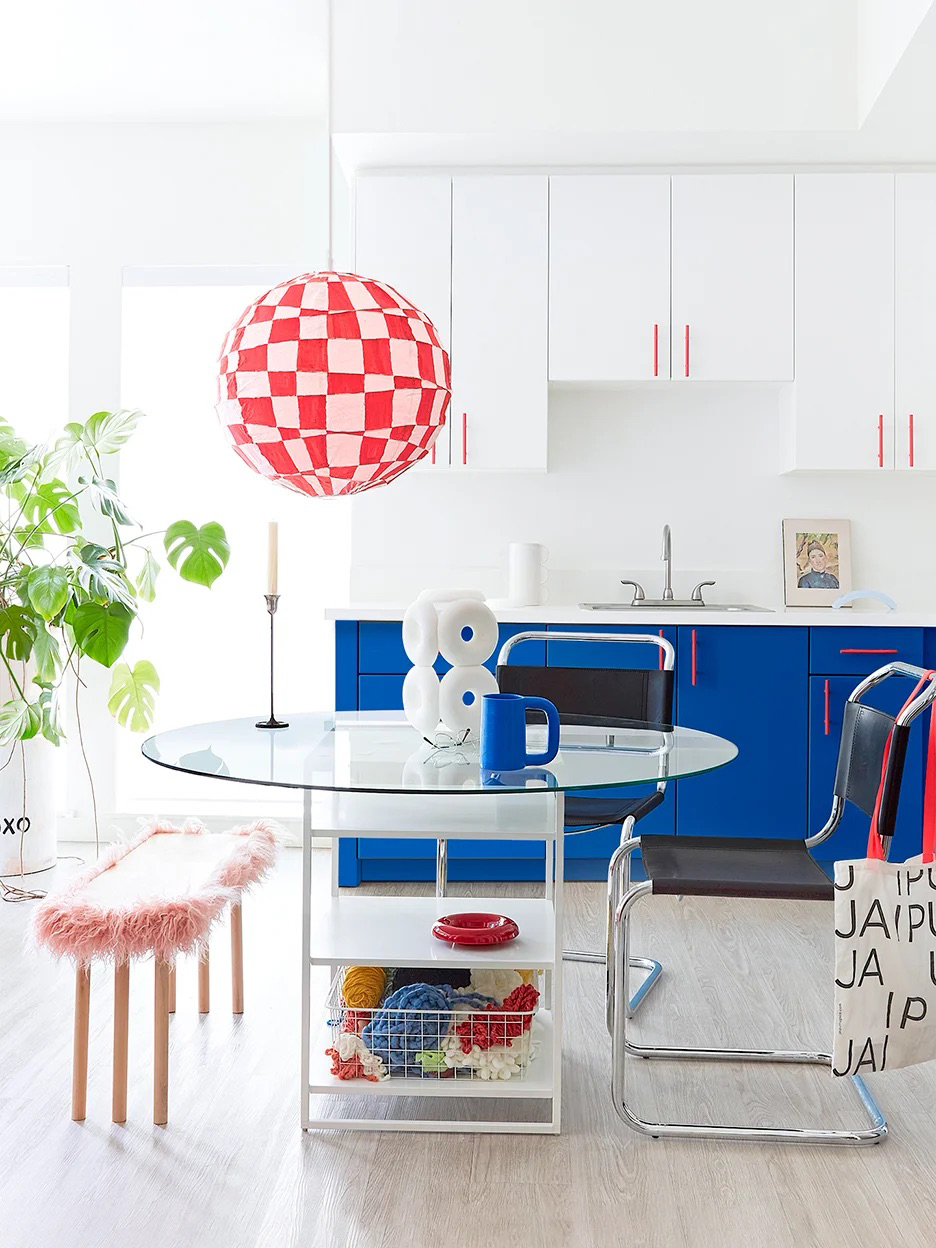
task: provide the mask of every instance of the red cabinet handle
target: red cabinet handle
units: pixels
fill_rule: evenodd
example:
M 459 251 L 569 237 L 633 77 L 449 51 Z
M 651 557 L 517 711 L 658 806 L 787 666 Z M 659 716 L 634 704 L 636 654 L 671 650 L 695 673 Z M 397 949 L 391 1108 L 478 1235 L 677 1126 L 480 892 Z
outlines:
M 691 683 L 694 688 L 697 683 L 697 631 L 693 628 L 691 636 L 692 640 L 691 655 Z
M 915 456 L 914 439 L 914 414 L 910 412 L 908 420 L 908 453 L 909 467 L 914 467 Z
M 434 442 L 431 451 L 431 464 L 435 465 L 436 461 L 436 446 Z
M 878 461 L 879 467 L 884 468 L 884 449 L 883 414 L 880 414 L 878 424 Z
M 899 650 L 895 649 L 859 648 L 847 648 L 845 649 L 840 649 L 840 654 L 844 655 L 849 654 L 897 654 Z
M 462 418 L 462 461 L 463 465 L 467 465 L 467 413 L 463 413 Z
M 824 685 L 824 735 L 830 735 L 830 680 L 826 679 Z
M 659 377 L 659 325 L 655 323 L 653 329 L 653 377 Z
M 688 324 L 685 326 L 684 347 L 684 356 L 685 376 L 687 379 L 690 375 L 690 328 Z
M 659 654 L 659 670 L 663 671 L 664 663 L 664 653 L 661 647 Z M 664 637 L 664 633 L 663 629 L 659 629 L 659 636 L 662 640 Z

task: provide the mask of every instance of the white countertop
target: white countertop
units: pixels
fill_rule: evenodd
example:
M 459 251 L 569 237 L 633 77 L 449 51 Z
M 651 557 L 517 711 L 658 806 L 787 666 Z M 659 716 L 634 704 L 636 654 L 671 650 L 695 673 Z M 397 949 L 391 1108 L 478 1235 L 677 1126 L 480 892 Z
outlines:
M 773 612 L 747 612 L 688 610 L 623 609 L 619 611 L 586 611 L 575 605 L 547 604 L 535 607 L 491 607 L 498 621 L 505 624 L 547 624 L 644 626 L 649 623 L 657 627 L 662 624 L 677 625 L 839 626 L 936 627 L 936 612 L 879 612 L 853 608 L 831 609 L 794 608 Z M 330 620 L 377 621 L 401 621 L 407 606 L 360 604 L 346 607 L 328 607 L 324 615 Z

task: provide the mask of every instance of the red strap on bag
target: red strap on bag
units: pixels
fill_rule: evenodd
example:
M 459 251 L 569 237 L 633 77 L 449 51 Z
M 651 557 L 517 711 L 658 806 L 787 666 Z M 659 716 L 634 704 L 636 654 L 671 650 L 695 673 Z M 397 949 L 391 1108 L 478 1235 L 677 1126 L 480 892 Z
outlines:
M 936 702 L 931 708 L 927 747 L 926 751 L 923 826 L 922 862 L 927 863 L 933 862 L 936 849 Z M 878 829 L 879 818 L 893 734 L 893 729 L 885 744 L 882 761 L 881 779 L 872 816 L 866 857 L 886 861 L 886 855 Z M 910 706 L 926 683 L 935 676 L 936 672 L 931 670 L 924 673 L 898 714 L 902 713 Z

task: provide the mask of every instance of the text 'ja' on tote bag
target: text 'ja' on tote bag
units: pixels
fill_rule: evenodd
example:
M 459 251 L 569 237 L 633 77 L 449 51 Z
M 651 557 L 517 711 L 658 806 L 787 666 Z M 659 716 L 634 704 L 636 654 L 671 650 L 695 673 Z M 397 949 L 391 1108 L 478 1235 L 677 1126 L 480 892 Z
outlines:
M 857 1075 L 908 1066 L 936 1058 L 936 872 L 933 862 L 936 834 L 936 707 L 931 711 L 926 759 L 922 855 L 902 863 L 887 863 L 877 827 L 891 740 L 885 748 L 881 786 L 872 818 L 867 859 L 836 862 L 834 901 L 835 935 L 835 1014 L 832 1072 L 835 1076 Z M 905 703 L 906 708 L 934 673 L 928 672 Z

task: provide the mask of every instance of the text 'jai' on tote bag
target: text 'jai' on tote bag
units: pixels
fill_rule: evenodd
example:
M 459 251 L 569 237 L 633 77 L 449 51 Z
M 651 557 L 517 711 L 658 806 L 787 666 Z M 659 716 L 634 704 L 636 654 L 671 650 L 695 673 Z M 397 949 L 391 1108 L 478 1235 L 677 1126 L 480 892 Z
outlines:
M 908 1066 L 936 1058 L 936 871 L 933 864 L 936 839 L 936 706 L 931 710 L 926 760 L 922 855 L 897 864 L 886 861 L 878 824 L 891 741 L 885 746 L 881 782 L 872 818 L 866 859 L 836 862 L 834 882 L 835 958 L 834 1030 L 832 1072 L 836 1076 L 857 1075 Z M 905 704 L 905 710 L 934 673 L 926 672 Z

